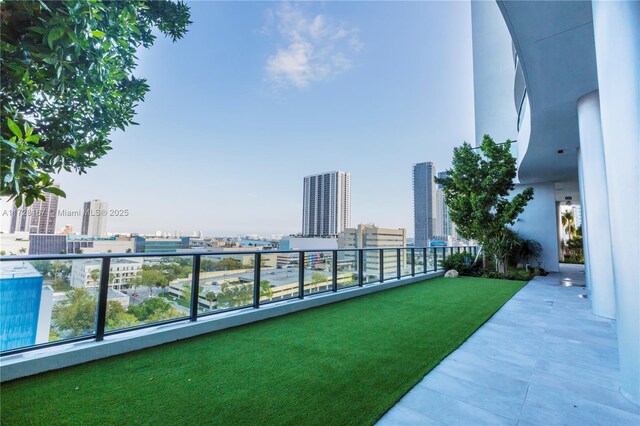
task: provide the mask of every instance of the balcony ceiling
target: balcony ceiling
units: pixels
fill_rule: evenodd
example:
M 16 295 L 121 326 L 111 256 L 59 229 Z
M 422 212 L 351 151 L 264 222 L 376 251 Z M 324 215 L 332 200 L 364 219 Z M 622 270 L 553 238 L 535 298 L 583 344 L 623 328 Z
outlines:
M 531 114 L 531 133 L 527 151 L 520 165 L 518 178 L 523 183 L 529 183 L 577 179 L 577 149 L 579 145 L 579 137 L 577 111 L 577 99 L 598 88 L 597 79 L 591 5 L 589 1 L 563 2 L 513 1 L 497 1 L 519 55 L 527 87 Z M 564 150 L 560 155 L 557 150 Z

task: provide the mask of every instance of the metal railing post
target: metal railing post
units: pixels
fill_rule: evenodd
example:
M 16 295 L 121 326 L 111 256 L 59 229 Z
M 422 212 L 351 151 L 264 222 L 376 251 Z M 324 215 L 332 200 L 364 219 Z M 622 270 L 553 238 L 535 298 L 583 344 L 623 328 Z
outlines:
M 434 262 L 434 268 L 433 270 L 434 272 L 438 270 L 437 260 L 437 247 L 433 247 L 432 250 Z
M 401 277 L 401 249 L 397 249 L 397 271 L 397 279 L 400 279 Z
M 412 277 L 415 276 L 415 248 L 411 248 L 410 250 L 411 256 L 411 275 Z
M 254 281 L 253 304 L 253 308 L 259 308 L 260 304 L 260 284 L 261 276 L 260 278 L 261 264 L 261 253 L 255 253 L 254 258 Z
M 304 251 L 300 251 L 302 252 L 299 252 L 299 269 L 298 274 L 299 272 L 298 281 L 299 279 L 298 292 L 299 292 L 298 296 L 299 300 L 304 298 L 304 294 L 305 262 Z
M 197 321 L 199 302 L 199 282 L 201 259 L 200 255 L 193 255 L 192 274 L 191 290 L 190 313 L 190 321 Z
M 109 280 L 110 258 L 106 257 L 102 258 L 101 267 L 101 271 L 99 285 L 98 303 L 96 315 L 96 341 L 102 341 L 104 337 L 105 332 L 108 291 Z
M 446 253 L 446 248 L 444 247 L 442 248 L 443 260 L 443 264 L 444 262 L 445 261 L 447 256 Z
M 425 247 L 423 247 L 423 273 L 426 274 L 428 269 L 427 254 L 427 248 Z
M 358 286 L 362 287 L 364 284 L 364 279 L 363 275 L 364 267 L 363 263 L 364 257 L 364 250 L 359 248 L 358 253 Z
M 381 283 L 384 282 L 384 250 L 382 249 L 380 249 L 379 256 L 379 269 L 380 281 Z
M 332 281 L 333 279 L 332 287 L 332 291 L 337 293 L 338 287 L 337 277 L 338 273 L 338 253 L 335 249 L 332 254 Z

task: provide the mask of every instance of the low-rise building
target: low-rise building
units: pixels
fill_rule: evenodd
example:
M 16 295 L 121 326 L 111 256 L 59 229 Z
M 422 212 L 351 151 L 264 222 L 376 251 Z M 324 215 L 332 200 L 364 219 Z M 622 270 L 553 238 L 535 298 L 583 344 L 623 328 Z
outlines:
M 372 224 L 360 224 L 355 228 L 348 228 L 339 234 L 337 241 L 340 249 L 355 248 L 399 248 L 406 247 L 406 230 L 402 228 L 396 229 L 386 228 L 382 228 Z M 380 253 L 376 250 L 371 251 L 365 251 L 363 258 L 363 273 L 366 275 L 375 275 L 379 274 L 380 268 Z M 397 272 L 397 251 L 393 250 L 385 250 L 383 253 L 383 267 L 385 276 L 396 276 Z M 346 264 L 355 264 L 356 260 L 356 251 L 352 252 L 341 252 L 339 256 L 339 263 Z M 405 250 L 401 250 L 401 268 L 407 263 Z
M 280 239 L 279 248 L 277 254 L 277 266 L 283 268 L 292 265 L 297 265 L 299 262 L 299 255 L 296 253 L 282 253 L 282 251 L 295 250 L 305 250 L 305 267 L 313 267 L 323 262 L 325 256 L 325 252 L 338 249 L 338 240 L 334 237 L 314 237 L 292 236 L 287 236 Z
M 30 241 L 29 240 L 29 233 L 20 232 L 22 233 L 4 234 L 0 234 L 0 249 L 3 255 L 16 255 L 25 254 L 29 252 Z
M 29 255 L 48 254 L 65 254 L 67 251 L 67 235 L 51 234 L 29 234 Z
M 72 268 L 70 278 L 70 285 L 75 288 L 95 288 L 99 286 L 101 263 L 101 259 L 77 259 L 72 261 Z M 109 270 L 109 279 L 110 287 L 117 289 L 121 289 L 125 286 L 129 285 L 131 280 L 142 270 L 143 262 L 142 258 L 112 258 Z
M 151 237 L 135 236 L 135 252 L 140 253 L 176 252 L 180 249 L 190 249 L 190 237 L 167 238 Z

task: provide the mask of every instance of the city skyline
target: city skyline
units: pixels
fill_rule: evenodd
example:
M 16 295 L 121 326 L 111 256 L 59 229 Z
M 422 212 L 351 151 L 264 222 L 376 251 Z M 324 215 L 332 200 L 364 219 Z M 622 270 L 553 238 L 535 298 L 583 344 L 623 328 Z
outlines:
M 134 120 L 141 124 L 113 134 L 113 150 L 83 176 L 67 173 L 56 178 L 68 197 L 59 199 L 59 209 L 77 211 L 89 199 L 108 199 L 110 209 L 130 211 L 128 216 L 108 217 L 107 232 L 146 232 L 200 229 L 205 235 L 290 234 L 300 231 L 300 181 L 306 175 L 321 170 L 350 170 L 352 177 L 352 223 L 374 222 L 397 228 L 404 227 L 412 237 L 411 166 L 413 157 L 428 158 L 442 166 L 448 166 L 454 146 L 473 139 L 473 92 L 469 4 L 460 3 L 371 3 L 283 4 L 255 3 L 191 3 L 193 24 L 180 44 L 159 37 L 153 49 L 140 51 L 137 75 L 147 78 L 151 89 Z M 310 62 L 304 74 L 286 67 L 293 42 L 280 28 L 303 28 L 299 34 L 318 52 L 324 48 L 333 54 Z M 76 231 L 81 230 L 81 216 L 58 216 L 57 228 L 71 224 Z M 0 221 L 3 233 L 10 227 L 7 216 Z M 4 202 L 0 208 L 10 210 L 11 204 Z M 342 38 L 331 41 L 330 32 Z M 313 22 L 325 22 L 319 30 Z M 342 56 L 347 62 L 335 62 Z

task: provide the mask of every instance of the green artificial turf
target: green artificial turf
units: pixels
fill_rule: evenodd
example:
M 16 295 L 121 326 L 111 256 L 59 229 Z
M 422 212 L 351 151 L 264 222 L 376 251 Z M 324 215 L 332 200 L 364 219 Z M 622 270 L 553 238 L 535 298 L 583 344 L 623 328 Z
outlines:
M 244 326 L 6 383 L 0 387 L 2 425 L 53 424 L 224 424 L 348 424 L 361 425 L 374 423 L 429 371 L 463 342 L 523 286 L 524 282 L 463 277 L 456 279 L 438 278 Z

